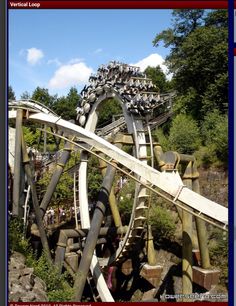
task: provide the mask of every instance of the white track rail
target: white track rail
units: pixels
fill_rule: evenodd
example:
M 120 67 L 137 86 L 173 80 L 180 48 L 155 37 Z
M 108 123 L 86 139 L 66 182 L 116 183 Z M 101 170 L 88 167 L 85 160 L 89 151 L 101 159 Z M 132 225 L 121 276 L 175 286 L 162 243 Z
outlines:
M 26 113 L 29 120 L 35 122 L 48 125 L 69 135 L 77 136 L 82 142 L 86 143 L 105 154 L 110 158 L 115 160 L 127 168 L 137 176 L 143 182 L 159 188 L 174 198 L 174 200 L 178 200 L 197 211 L 221 223 L 226 226 L 228 218 L 228 209 L 190 190 L 184 186 L 178 173 L 161 173 L 138 159 L 128 154 L 91 132 L 76 125 L 51 114 L 40 113 L 30 113 L 29 108 Z M 139 229 L 143 230 L 145 221 L 143 217 L 146 207 L 145 202 L 142 198 L 146 193 L 146 188 L 142 186 L 140 189 L 136 188 L 136 195 L 138 195 L 134 205 L 129 227 L 128 231 L 115 254 L 112 255 L 112 260 L 118 260 L 128 254 L 133 243 L 138 241 L 140 237 L 139 233 Z M 80 205 L 82 205 L 81 215 L 82 227 L 90 227 L 88 208 L 87 187 L 87 152 L 81 152 L 82 157 L 80 167 L 80 188 L 86 193 L 80 193 Z M 100 268 L 97 256 L 94 252 L 90 267 L 91 272 L 97 284 L 97 289 L 100 297 L 103 302 L 113 302 L 114 300 L 108 288 Z M 137 156 L 146 157 L 146 149 L 145 142 L 143 139 L 144 135 L 142 132 L 136 141 L 136 146 Z M 139 121 L 132 120 L 127 121 L 132 123 L 132 127 L 128 126 L 128 130 L 137 134 L 137 129 L 142 128 Z M 16 111 L 9 111 L 9 118 L 16 118 Z M 95 130 L 94 119 L 87 122 L 87 126 L 91 121 L 93 130 Z M 139 223 L 135 229 L 134 221 L 136 218 Z M 97 117 L 96 111 L 93 118 Z
M 137 175 L 148 181 L 152 185 L 157 187 L 171 196 L 176 201 L 178 200 L 200 213 L 203 214 L 225 225 L 228 225 L 228 210 L 227 208 L 196 193 L 184 186 L 178 174 L 174 174 L 165 172 L 160 172 L 142 162 L 136 158 L 130 155 L 91 132 L 81 127 L 62 119 L 59 117 L 42 113 L 37 113 L 33 114 L 29 114 L 27 118 L 31 121 L 46 124 L 56 129 L 61 130 L 69 135 L 77 136 L 81 141 L 86 143 L 97 150 L 105 154 L 110 158 L 115 160 Z M 10 117 L 16 117 L 16 113 L 11 112 Z

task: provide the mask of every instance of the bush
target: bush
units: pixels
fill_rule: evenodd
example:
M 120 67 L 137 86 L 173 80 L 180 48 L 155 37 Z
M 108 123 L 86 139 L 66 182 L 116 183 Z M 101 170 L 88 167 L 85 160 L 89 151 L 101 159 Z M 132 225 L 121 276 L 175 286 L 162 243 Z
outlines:
M 126 181 L 128 182 L 124 185 L 119 194 L 119 200 L 120 198 L 119 205 L 119 211 L 122 217 L 122 220 L 123 224 L 127 225 L 129 223 L 132 211 L 134 195 L 135 191 L 135 183 L 132 179 L 131 181 Z
M 24 227 L 23 220 L 20 218 L 14 217 L 9 222 L 8 227 L 8 231 L 9 251 L 11 252 L 16 251 L 21 253 L 26 256 L 28 254 L 30 247 L 29 242 L 28 240 L 24 238 Z
M 209 247 L 209 251 L 211 262 L 211 264 L 215 267 L 219 268 L 221 272 L 220 275 L 220 280 L 221 284 L 223 284 L 227 286 L 228 282 L 228 237 L 226 232 L 222 232 L 222 230 L 216 229 L 214 229 L 209 236 L 209 242 L 210 240 Z
M 182 114 L 176 116 L 172 123 L 169 134 L 169 142 L 171 149 L 179 152 L 180 153 L 192 154 L 193 152 L 199 148 L 200 144 L 200 135 L 198 127 L 196 121 L 194 120 L 190 117 L 186 115 Z
M 226 167 L 228 160 L 228 117 L 225 115 L 221 115 L 216 109 L 212 112 L 207 114 L 205 117 L 201 127 L 201 131 L 203 142 L 203 144 L 207 147 L 205 156 L 209 163 L 215 163 L 222 164 Z
M 47 261 L 46 257 L 43 253 L 39 259 L 36 258 L 30 245 L 28 240 L 24 238 L 23 231 L 23 222 L 20 218 L 15 218 L 9 221 L 9 230 L 8 234 L 9 240 L 9 251 L 16 251 L 22 253 L 26 258 L 26 266 L 34 268 L 34 274 L 40 278 L 45 282 L 47 289 L 47 295 L 50 301 L 70 301 L 72 298 L 74 293 L 73 288 L 69 285 L 68 281 L 69 277 L 68 273 L 60 274 L 57 267 Z
M 163 152 L 169 151 L 170 147 L 169 149 L 169 143 L 168 139 L 164 134 L 162 129 L 158 129 L 154 132 L 153 137 L 155 142 L 156 141 L 161 145 Z
M 175 229 L 176 229 L 175 220 L 173 220 L 172 214 L 170 214 L 166 208 L 163 208 L 159 206 L 154 206 L 156 207 L 151 207 L 149 218 L 152 229 L 153 236 L 155 241 L 160 241 L 164 239 L 171 239 L 174 237 Z
M 34 268 L 34 274 L 36 275 L 44 281 L 47 287 L 47 294 L 50 302 L 51 301 L 69 301 L 72 299 L 73 293 L 73 289 L 69 284 L 67 281 L 69 275 L 66 271 L 64 274 L 60 274 L 58 268 L 52 264 L 48 262 L 46 257 L 43 252 L 41 257 L 36 261 L 33 261 L 31 266 Z

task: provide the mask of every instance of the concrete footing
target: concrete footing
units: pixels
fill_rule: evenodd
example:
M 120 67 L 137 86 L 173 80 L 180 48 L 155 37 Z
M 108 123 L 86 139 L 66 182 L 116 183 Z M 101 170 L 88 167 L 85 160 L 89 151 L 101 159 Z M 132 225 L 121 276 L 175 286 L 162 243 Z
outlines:
M 193 267 L 193 282 L 208 290 L 210 290 L 212 286 L 217 285 L 219 281 L 220 270 L 216 269 L 204 269 L 200 267 L 194 266 Z
M 163 267 L 159 265 L 152 266 L 146 263 L 142 268 L 140 274 L 143 278 L 144 278 L 155 287 L 157 287 L 160 282 L 161 278 L 161 274 L 163 269 Z

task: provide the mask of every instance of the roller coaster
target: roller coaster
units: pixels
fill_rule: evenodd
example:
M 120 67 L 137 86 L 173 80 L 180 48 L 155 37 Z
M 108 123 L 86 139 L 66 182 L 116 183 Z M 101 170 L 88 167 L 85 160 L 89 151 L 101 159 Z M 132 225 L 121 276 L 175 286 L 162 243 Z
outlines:
M 31 194 L 41 240 L 44 249 L 53 263 L 59 267 L 60 271 L 65 268 L 74 276 L 75 301 L 81 301 L 86 282 L 90 284 L 95 301 L 113 302 L 114 298 L 103 272 L 106 267 L 120 266 L 128 259 L 144 251 L 147 256 L 148 265 L 155 268 L 156 262 L 151 231 L 148 219 L 152 193 L 172 204 L 178 212 L 183 225 L 183 261 L 182 266 L 183 294 L 192 294 L 193 271 L 192 262 L 192 240 L 193 217 L 195 218 L 202 269 L 210 269 L 210 260 L 207 245 L 206 222 L 227 231 L 229 209 L 200 195 L 199 191 L 199 178 L 195 158 L 190 155 L 173 152 L 163 152 L 160 144 L 153 141 L 151 130 L 166 121 L 171 115 L 172 94 L 160 94 L 147 76 L 137 67 L 117 62 L 111 62 L 98 68 L 97 74 L 90 77 L 88 86 L 85 86 L 81 93 L 82 98 L 78 106 L 76 123 L 64 120 L 47 107 L 36 101 L 31 100 L 9 101 L 9 119 L 16 121 L 16 130 L 13 193 L 13 215 L 19 215 L 20 186 L 22 178 L 19 172 L 20 166 L 24 165 Z M 80 160 L 74 171 L 74 185 L 75 209 L 80 211 L 80 221 L 76 217 L 75 228 L 61 229 L 53 259 L 49 247 L 47 234 L 42 220 L 61 176 L 71 154 L 75 149 L 80 151 Z M 29 168 L 29 157 L 27 153 L 22 127 L 24 122 L 30 122 L 51 128 L 51 132 L 43 130 L 65 141 L 65 145 L 57 163 L 50 182 L 40 204 L 34 177 Z M 135 182 L 135 194 L 129 224 L 123 227 L 119 209 L 119 204 L 114 192 L 114 181 L 117 171 Z M 93 215 L 89 212 L 88 189 L 88 162 L 92 155 L 98 159 L 103 180 Z M 107 100 L 112 98 L 120 105 L 123 115 L 117 120 L 98 130 L 97 126 L 100 111 Z M 108 254 L 97 250 L 97 244 L 104 245 L 107 237 L 113 242 Z M 152 113 L 157 109 L 164 109 L 154 121 Z M 132 156 L 121 149 L 128 144 L 132 149 Z M 104 222 L 108 211 L 111 211 L 112 222 Z

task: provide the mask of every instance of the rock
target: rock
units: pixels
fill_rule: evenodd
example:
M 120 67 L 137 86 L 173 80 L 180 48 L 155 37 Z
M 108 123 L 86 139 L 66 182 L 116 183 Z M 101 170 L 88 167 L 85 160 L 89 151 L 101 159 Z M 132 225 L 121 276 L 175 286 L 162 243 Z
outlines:
M 18 279 L 14 279 L 8 282 L 9 288 L 9 293 L 11 290 L 12 286 L 16 285 L 20 282 L 19 281 Z
M 9 271 L 8 276 L 8 277 L 10 281 L 11 282 L 19 279 L 21 274 L 20 272 L 15 269 L 13 271 Z
M 144 293 L 142 297 L 142 301 L 153 300 L 157 292 L 157 290 L 158 289 L 154 288 L 150 290 L 149 290 Z
M 19 282 L 25 289 L 26 287 L 29 288 L 28 290 L 32 288 L 34 285 L 34 278 L 32 274 L 30 274 L 28 275 L 22 276 L 19 281 Z
M 9 267 L 9 269 L 14 270 L 12 269 L 16 269 L 19 270 L 24 268 L 25 266 L 22 262 L 18 262 L 17 259 L 13 258 L 12 257 Z
M 22 295 L 22 293 L 20 292 L 13 292 L 15 293 L 10 293 L 9 296 L 9 301 L 12 302 L 20 301 L 20 299 Z
M 9 302 L 30 302 L 34 301 L 43 302 L 48 301 L 46 290 L 46 286 L 45 282 L 38 277 L 33 274 L 34 269 L 25 266 L 25 257 L 21 254 L 17 252 L 13 252 L 13 253 L 9 261 L 9 272 L 8 277 L 9 281 L 8 286 L 9 284 Z
M 14 284 L 11 289 L 10 293 L 9 294 L 9 301 L 19 301 L 22 296 L 26 295 L 26 291 L 18 284 Z
M 34 287 L 35 288 L 41 289 L 45 291 L 46 291 L 46 285 L 44 281 L 38 277 L 36 276 L 34 280 L 34 284 L 35 282 Z
M 30 291 L 24 296 L 23 296 L 20 298 L 21 302 L 31 302 L 35 300 L 35 296 L 34 292 Z
M 35 269 L 31 268 L 26 267 L 21 271 L 21 275 L 33 274 L 34 270 Z
M 34 287 L 32 291 L 34 293 L 35 297 L 35 301 L 45 302 L 46 301 L 47 303 L 48 299 L 48 298 L 45 292 L 46 291 L 40 290 L 42 289 L 36 288 Z
M 26 259 L 25 256 L 17 252 L 13 252 L 13 253 L 10 259 L 9 268 L 10 270 L 16 268 L 16 269 L 20 269 L 25 267 L 25 263 Z

